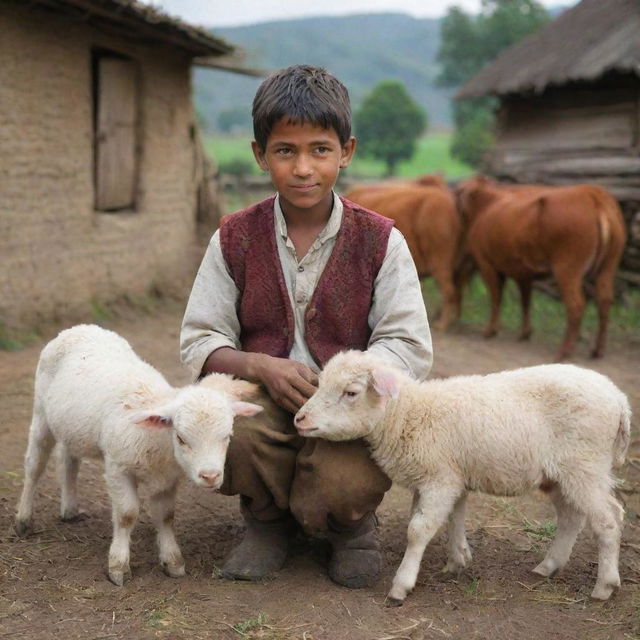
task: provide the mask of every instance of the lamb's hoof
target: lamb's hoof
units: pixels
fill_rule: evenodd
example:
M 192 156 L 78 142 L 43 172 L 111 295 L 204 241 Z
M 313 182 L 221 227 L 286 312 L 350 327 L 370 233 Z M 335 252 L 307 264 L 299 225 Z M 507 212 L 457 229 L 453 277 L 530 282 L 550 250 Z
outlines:
M 110 570 L 108 573 L 108 578 L 114 585 L 122 587 L 130 572 L 125 571 L 115 570 Z
M 78 511 L 74 510 L 65 513 L 61 515 L 61 520 L 66 523 L 77 523 L 85 520 L 90 517 L 88 513 L 84 511 Z
M 14 523 L 14 529 L 16 533 L 20 537 L 25 537 L 33 533 L 33 524 L 31 520 L 22 521 L 16 519 Z
M 616 584 L 608 584 L 601 586 L 596 585 L 594 589 L 591 594 L 591 598 L 595 600 L 605 601 L 608 600 L 613 593 L 619 589 L 620 583 Z
M 554 576 L 558 572 L 559 568 L 548 565 L 543 561 L 532 570 L 532 573 L 544 577 L 548 578 Z
M 177 578 L 182 577 L 186 575 L 185 566 L 183 565 L 178 566 L 174 565 L 170 565 L 165 563 L 161 563 L 161 568 L 164 573 L 169 577 L 173 578 Z
M 441 571 L 440 573 L 442 574 L 458 576 L 463 572 L 466 567 L 456 562 L 449 561 Z
M 404 600 L 395 598 L 395 597 L 388 596 L 385 600 L 385 606 L 390 608 L 391 607 L 399 607 L 403 605 L 404 604 Z

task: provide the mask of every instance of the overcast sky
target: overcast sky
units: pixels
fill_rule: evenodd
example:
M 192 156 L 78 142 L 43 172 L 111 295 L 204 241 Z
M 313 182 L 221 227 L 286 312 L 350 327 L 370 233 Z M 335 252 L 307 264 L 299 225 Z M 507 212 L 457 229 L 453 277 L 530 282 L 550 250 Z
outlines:
M 260 22 L 325 15 L 342 15 L 356 13 L 381 12 L 397 12 L 406 13 L 416 17 L 440 17 L 445 15 L 449 7 L 458 6 L 469 12 L 478 12 L 482 0 L 326 0 L 311 2 L 302 2 L 298 0 L 229 0 L 222 2 L 215 0 L 145 0 L 145 2 L 193 24 L 212 27 L 235 26 Z M 560 5 L 569 6 L 576 4 L 577 0 L 537 0 L 547 7 Z

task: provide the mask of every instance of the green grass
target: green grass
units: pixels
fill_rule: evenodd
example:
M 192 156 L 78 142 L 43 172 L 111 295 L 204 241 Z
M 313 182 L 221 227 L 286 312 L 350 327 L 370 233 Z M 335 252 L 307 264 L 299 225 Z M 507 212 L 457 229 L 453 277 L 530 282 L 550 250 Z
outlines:
M 613 344 L 640 343 L 640 290 L 630 288 L 612 307 L 609 320 L 608 341 Z M 531 308 L 531 319 L 534 335 L 544 335 L 549 344 L 558 344 L 564 335 L 566 323 L 565 308 L 561 302 L 540 291 L 534 290 Z M 465 288 L 462 305 L 462 324 L 481 330 L 488 322 L 490 305 L 487 291 L 479 276 L 475 276 Z M 515 335 L 519 332 L 521 320 L 521 310 L 519 293 L 514 282 L 510 280 L 506 283 L 501 309 L 500 329 Z M 581 336 L 592 342 L 598 326 L 597 312 L 593 301 L 589 299 L 581 325 Z M 436 309 L 440 308 L 440 294 L 433 279 L 427 278 L 421 284 L 428 311 L 433 319 Z
M 397 173 L 398 177 L 411 178 L 424 174 L 441 172 L 448 179 L 456 179 L 466 177 L 473 173 L 473 169 L 451 157 L 449 151 L 449 146 L 451 137 L 449 133 L 440 132 L 426 135 L 419 139 L 415 155 L 409 160 L 399 164 Z M 351 165 L 343 174 L 356 177 L 377 178 L 383 176 L 385 172 L 385 166 L 382 162 L 358 156 L 357 152 Z
M 439 132 L 422 136 L 418 142 L 416 152 L 411 160 L 399 164 L 397 176 L 409 178 L 428 173 L 442 172 L 447 179 L 456 179 L 470 175 L 473 171 L 470 167 L 452 158 L 449 153 L 450 133 Z M 255 163 L 250 145 L 251 139 L 249 135 L 207 135 L 204 140 L 205 151 L 221 166 L 239 159 L 251 162 L 254 174 L 259 175 L 260 171 Z M 382 178 L 386 172 L 384 163 L 359 156 L 357 151 L 350 167 L 343 171 L 343 175 L 356 178 Z

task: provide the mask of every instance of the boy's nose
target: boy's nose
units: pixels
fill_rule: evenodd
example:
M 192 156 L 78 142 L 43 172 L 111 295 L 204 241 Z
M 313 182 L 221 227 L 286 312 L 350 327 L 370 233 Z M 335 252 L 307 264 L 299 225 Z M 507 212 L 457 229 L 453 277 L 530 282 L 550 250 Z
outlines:
M 303 177 L 311 174 L 313 170 L 309 159 L 302 156 L 299 156 L 296 160 L 294 167 L 294 171 L 295 175 Z

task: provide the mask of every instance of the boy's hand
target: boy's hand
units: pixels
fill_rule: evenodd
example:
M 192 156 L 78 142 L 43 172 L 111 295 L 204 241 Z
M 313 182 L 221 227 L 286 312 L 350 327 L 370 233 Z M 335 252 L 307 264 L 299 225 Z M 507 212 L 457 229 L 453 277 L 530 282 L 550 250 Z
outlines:
M 265 386 L 269 394 L 277 404 L 292 413 L 296 413 L 301 406 L 315 393 L 318 383 L 318 377 L 316 373 L 304 364 L 292 360 L 259 354 L 261 356 L 255 364 L 255 374 Z

